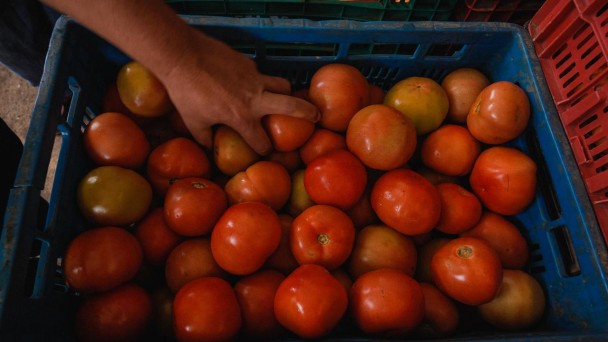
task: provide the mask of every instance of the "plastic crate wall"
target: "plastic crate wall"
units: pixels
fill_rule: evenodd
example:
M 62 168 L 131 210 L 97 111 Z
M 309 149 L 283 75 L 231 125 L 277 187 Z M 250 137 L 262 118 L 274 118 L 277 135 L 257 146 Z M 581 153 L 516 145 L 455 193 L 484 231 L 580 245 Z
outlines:
M 454 19 L 458 21 L 483 22 L 508 22 L 523 25 L 531 19 L 544 2 L 544 0 L 460 0 L 454 11 Z
M 530 32 L 552 95 L 582 175 L 606 241 L 608 241 L 608 3 L 604 0 L 548 0 L 531 21 L 528 28 Z
M 524 340 L 608 339 L 608 254 L 575 163 L 527 33 L 521 26 L 501 23 L 486 24 L 443 22 L 377 22 L 288 20 L 206 17 L 186 17 L 189 23 L 251 56 L 263 72 L 288 78 L 295 88 L 307 86 L 313 73 L 322 65 L 334 62 L 348 63 L 358 68 L 373 83 L 387 89 L 403 78 L 414 75 L 427 76 L 439 81 L 450 71 L 459 67 L 476 67 L 494 81 L 509 80 L 520 85 L 530 97 L 532 112 L 530 127 L 513 145 L 529 153 L 539 164 L 539 185 L 536 198 L 526 211 L 513 218 L 530 243 L 531 256 L 528 271 L 543 285 L 547 298 L 546 316 L 534 330 L 514 333 L 497 331 L 476 321 L 468 322 L 463 318 L 462 328 L 452 340 Z M 91 166 L 82 146 L 82 132 L 89 120 L 100 111 L 104 91 L 127 58 L 111 46 L 73 21 L 62 18 L 54 32 L 43 78 L 25 144 L 25 153 L 20 165 L 0 240 L 0 341 L 27 340 L 63 341 L 72 339 L 73 316 L 79 298 L 66 287 L 61 274 L 61 258 L 70 240 L 87 226 L 76 205 L 75 196 L 77 184 Z M 62 139 L 57 169 L 52 186 L 49 208 L 43 226 L 38 226 L 35 217 L 50 158 L 51 147 L 58 129 Z M 365 341 L 370 340 L 351 328 L 329 338 Z M 447 54 L 444 46 L 459 47 Z

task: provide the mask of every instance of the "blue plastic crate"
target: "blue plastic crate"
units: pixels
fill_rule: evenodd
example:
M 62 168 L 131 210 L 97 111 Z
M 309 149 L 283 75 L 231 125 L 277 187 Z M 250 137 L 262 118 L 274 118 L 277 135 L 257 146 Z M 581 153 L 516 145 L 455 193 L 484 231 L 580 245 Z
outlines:
M 246 19 L 211 17 L 183 17 L 191 24 L 252 56 L 263 72 L 288 78 L 296 88 L 306 86 L 315 70 L 330 62 L 348 63 L 357 67 L 374 83 L 386 89 L 407 76 L 421 75 L 440 80 L 448 71 L 465 66 L 479 68 L 494 81 L 507 80 L 518 83 L 528 94 L 532 107 L 531 124 L 525 135 L 513 143 L 529 153 L 540 165 L 538 195 L 530 207 L 516 218 L 531 245 L 531 261 L 529 270 L 541 283 L 547 294 L 547 311 L 541 324 L 533 330 L 519 333 L 498 332 L 487 328 L 476 331 L 466 331 L 452 338 L 470 340 L 521 339 L 533 340 L 608 339 L 608 253 L 567 140 L 549 93 L 529 36 L 520 26 L 503 23 L 410 22 L 377 22 Z M 65 340 L 71 338 L 74 306 L 79 299 L 65 287 L 58 262 L 71 238 L 86 226 L 77 209 L 75 197 L 77 183 L 90 166 L 82 147 L 82 132 L 87 123 L 101 108 L 102 94 L 120 66 L 128 60 L 126 56 L 72 20 L 62 18 L 55 29 L 45 71 L 25 144 L 25 151 L 11 196 L 0 243 L 0 340 L 6 341 L 20 339 Z M 44 186 L 53 142 L 57 131 L 61 134 L 61 148 L 46 220 L 38 227 L 36 218 L 41 190 Z

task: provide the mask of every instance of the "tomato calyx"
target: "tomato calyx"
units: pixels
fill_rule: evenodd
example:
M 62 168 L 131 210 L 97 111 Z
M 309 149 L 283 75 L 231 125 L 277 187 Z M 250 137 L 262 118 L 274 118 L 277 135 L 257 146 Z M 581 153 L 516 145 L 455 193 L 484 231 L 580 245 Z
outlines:
M 193 182 L 191 183 L 192 187 L 193 187 L 197 189 L 202 189 L 207 188 L 207 185 L 201 182 Z
M 330 238 L 328 234 L 324 233 L 317 235 L 317 240 L 320 244 L 324 246 L 329 244 L 330 242 Z
M 473 256 L 473 249 L 469 246 L 462 246 L 458 248 L 456 252 L 459 257 L 464 258 L 469 258 Z

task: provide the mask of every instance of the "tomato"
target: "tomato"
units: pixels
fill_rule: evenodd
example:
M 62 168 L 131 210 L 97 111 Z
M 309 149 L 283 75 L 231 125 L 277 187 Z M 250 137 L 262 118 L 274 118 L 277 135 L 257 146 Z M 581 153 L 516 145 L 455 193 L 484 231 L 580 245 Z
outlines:
M 192 238 L 183 241 L 172 250 L 166 261 L 164 270 L 167 285 L 171 291 L 176 292 L 186 283 L 197 278 L 211 276 L 224 278 L 228 275 L 222 270 L 213 257 L 209 238 Z
M 115 166 L 100 166 L 90 171 L 80 180 L 77 190 L 77 201 L 80 211 L 86 219 L 99 226 L 111 225 L 124 226 L 137 222 L 147 213 L 152 200 L 152 188 L 145 178 L 133 170 Z
M 334 278 L 338 280 L 344 287 L 347 293 L 349 293 L 351 288 L 352 288 L 353 282 L 353 281 L 349 274 L 342 268 L 337 268 L 330 272 Z
M 431 267 L 432 258 L 437 250 L 446 243 L 451 240 L 450 238 L 440 237 L 435 237 L 430 239 L 422 244 L 418 246 L 417 253 L 417 263 L 415 275 L 415 279 L 421 282 L 433 282 Z
M 116 112 L 121 113 L 126 115 L 137 123 L 140 124 L 140 123 L 145 124 L 149 119 L 133 114 L 122 102 L 119 95 L 118 90 L 116 83 L 111 83 L 107 88 L 104 95 L 102 106 L 102 112 Z
M 463 176 L 469 174 L 480 151 L 480 144 L 470 133 L 465 127 L 454 125 L 443 125 L 431 133 L 423 140 L 421 150 L 421 157 L 423 164 L 431 169 L 443 174 L 450 176 Z
M 447 116 L 452 122 L 462 123 L 466 122 L 466 118 L 473 103 L 481 91 L 490 84 L 489 80 L 483 73 L 476 69 L 470 68 L 458 68 L 447 74 L 441 83 L 442 88 L 445 90 L 449 100 L 449 108 Z
M 342 318 L 347 309 L 348 303 L 348 295 L 343 285 L 322 266 L 313 264 L 301 265 L 285 278 L 278 287 L 274 301 L 274 307 L 275 315 L 279 323 L 300 337 L 307 339 L 320 338 L 327 335 L 338 323 Z
M 370 84 L 369 88 L 370 90 L 370 100 L 369 105 L 375 104 L 382 104 L 384 99 L 385 93 L 383 89 L 378 86 L 374 84 Z
M 290 238 L 290 244 L 293 255 L 300 265 L 307 264 L 318 264 L 330 270 L 336 269 L 346 261 L 351 252 L 355 238 L 355 229 L 351 219 L 341 210 L 332 206 L 326 205 L 315 205 L 306 209 L 294 219 L 291 225 Z
M 157 117 L 166 114 L 173 106 L 166 89 L 159 79 L 145 67 L 137 61 L 132 61 L 122 66 L 118 73 L 116 81 L 118 92 L 121 100 L 126 107 L 135 114 L 145 117 Z
M 500 329 L 516 331 L 531 327 L 541 319 L 545 311 L 546 305 L 545 293 L 543 289 L 536 279 L 524 271 L 520 270 L 507 270 L 504 271 L 501 288 L 495 298 L 489 302 L 479 306 L 478 310 L 482 318 L 487 322 Z
M 417 260 L 417 251 L 415 246 L 411 239 L 393 229 L 383 225 L 371 225 L 364 228 L 357 233 L 355 244 L 349 260 L 349 273 L 355 279 L 365 273 L 376 269 L 385 268 L 393 268 L 398 269 L 413 277 L 415 271 Z
M 224 212 L 216 224 L 211 235 L 211 247 L 214 258 L 222 269 L 236 275 L 245 275 L 253 273 L 262 267 L 266 261 L 276 250 L 280 243 L 282 233 L 281 224 L 277 213 L 271 207 L 259 202 L 243 202 L 232 205 Z
M 475 226 L 461 234 L 461 236 L 475 237 L 483 239 L 490 244 L 498 254 L 504 268 L 513 269 L 523 269 L 527 264 L 529 257 L 529 248 L 526 239 L 515 225 L 504 217 L 498 214 L 490 212 L 484 212 L 479 221 Z
M 142 129 L 132 120 L 123 114 L 114 112 L 106 112 L 95 117 L 86 127 L 83 136 L 83 143 L 89 157 L 98 165 L 113 165 L 127 168 L 136 169 L 143 165 L 150 151 L 150 145 Z
M 356 204 L 365 190 L 367 182 L 367 172 L 362 162 L 350 152 L 345 150 L 335 150 L 322 155 L 307 165 L 304 175 L 304 184 L 306 191 L 312 200 L 318 204 L 325 204 L 335 206 L 343 210 L 347 210 Z
M 429 78 L 412 76 L 404 79 L 398 82 L 389 89 L 384 98 L 384 104 L 393 107 L 412 120 L 419 135 L 428 133 L 438 128 L 446 118 L 449 106 L 449 101 L 447 95 L 442 87 L 435 81 Z
M 144 258 L 147 262 L 153 265 L 162 265 L 173 248 L 181 242 L 182 237 L 169 228 L 165 221 L 163 208 L 155 208 L 146 215 L 141 221 L 136 224 L 135 235 L 142 247 Z
M 282 152 L 294 151 L 304 144 L 312 134 L 315 128 L 315 124 L 310 120 L 279 114 L 270 114 L 262 117 L 262 122 L 275 150 Z
M 372 207 L 382 222 L 387 225 L 406 235 L 416 235 L 426 233 L 433 229 L 439 220 L 441 212 L 441 201 L 439 193 L 435 186 L 418 173 L 408 169 L 396 169 L 387 172 L 380 176 L 373 186 L 370 199 Z
M 151 291 L 152 309 L 153 314 L 152 325 L 152 330 L 151 332 L 152 336 L 158 336 L 160 340 L 170 340 L 174 341 L 175 339 L 173 328 L 173 322 L 172 311 L 174 295 L 166 286 L 160 286 Z
M 290 215 L 296 216 L 309 207 L 315 204 L 311 199 L 306 190 L 304 184 L 304 169 L 299 169 L 291 174 L 291 183 L 292 187 L 289 200 L 287 209 Z
M 77 310 L 75 320 L 75 328 L 78 339 L 82 341 L 135 341 L 142 337 L 152 318 L 152 303 L 149 295 L 144 289 L 137 285 L 129 283 L 105 292 L 86 297 Z
M 491 301 L 498 292 L 502 279 L 503 269 L 498 255 L 490 245 L 482 239 L 469 237 L 460 237 L 447 242 L 436 251 L 431 262 L 432 277 L 436 286 L 453 299 L 468 305 L 479 305 Z
M 147 176 L 154 188 L 157 194 L 164 196 L 171 183 L 178 179 L 192 177 L 209 178 L 210 174 L 210 162 L 204 150 L 196 143 L 192 140 L 184 137 L 176 137 L 165 142 L 155 148 L 150 154 L 147 164 Z
M 279 217 L 282 231 L 281 236 L 281 240 L 279 246 L 275 251 L 268 259 L 265 267 L 277 270 L 284 274 L 288 274 L 299 266 L 299 265 L 291 250 L 289 237 L 293 220 L 292 216 L 285 214 L 280 214 Z
M 368 81 L 358 69 L 352 66 L 340 63 L 331 63 L 323 66 L 316 71 L 311 77 L 308 95 L 309 101 L 316 105 L 321 113 L 320 125 L 325 128 L 338 132 L 345 132 L 349 122 L 356 112 L 369 104 L 370 98 L 370 91 Z
M 177 180 L 171 184 L 164 199 L 164 209 L 166 222 L 171 229 L 180 235 L 193 237 L 204 235 L 210 233 L 217 221 L 228 206 L 226 195 L 223 189 L 213 182 L 207 179 L 194 177 L 190 177 Z
M 484 88 L 471 106 L 467 118 L 467 126 L 472 135 L 481 142 L 488 144 L 501 144 L 509 141 L 519 136 L 524 131 L 528 124 L 530 115 L 530 103 L 527 94 L 517 85 L 508 81 L 499 81 L 491 84 Z
M 416 328 L 422 321 L 425 309 L 423 293 L 419 283 L 405 273 L 399 270 L 386 268 L 367 272 L 355 280 L 350 293 L 350 313 L 357 325 L 364 333 L 392 337 L 400 337 Z
M 497 213 L 505 215 L 514 215 L 523 211 L 534 199 L 536 194 L 537 168 L 535 161 L 519 150 L 513 147 L 495 146 L 481 152 L 469 177 L 469 181 L 473 191 L 479 198 L 484 206 Z
M 345 136 L 341 134 L 322 128 L 318 128 L 313 133 L 309 139 L 299 149 L 300 156 L 304 164 L 308 164 L 318 157 L 328 152 L 339 149 L 345 149 L 347 148 Z
M 241 333 L 244 338 L 253 339 L 273 339 L 278 337 L 284 332 L 284 328 L 280 325 L 275 316 L 274 311 L 274 299 L 277 289 L 286 276 L 277 271 L 271 270 L 265 270 L 240 278 L 234 285 L 235 292 L 240 305 L 243 321 Z
M 472 193 L 460 185 L 453 183 L 441 183 L 436 185 L 441 197 L 441 213 L 439 221 L 435 228 L 439 231 L 449 234 L 458 234 L 466 231 L 473 227 L 481 218 L 482 210 L 482 205 L 478 198 Z
M 351 217 L 356 229 L 360 229 L 368 225 L 374 224 L 378 222 L 378 219 L 371 205 L 370 198 L 371 186 L 370 188 L 369 183 L 364 192 L 357 203 L 352 207 L 345 212 Z
M 85 231 L 77 235 L 70 243 L 64 257 L 63 264 L 64 277 L 70 287 L 80 292 L 86 293 L 107 291 L 134 278 L 143 263 L 143 255 L 138 240 L 130 233 L 123 228 L 107 226 Z
M 203 277 L 188 282 L 177 292 L 173 304 L 174 329 L 177 341 L 226 341 L 235 338 L 242 325 L 241 310 L 234 289 L 226 280 L 215 277 Z
M 214 152 L 213 158 L 216 166 L 224 175 L 232 176 L 246 168 L 261 158 L 247 143 L 240 134 L 230 127 L 223 125 L 219 125 L 215 131 L 214 136 L 214 142 L 213 146 Z
M 302 167 L 302 161 L 298 150 L 295 150 L 287 152 L 282 152 L 274 151 L 265 157 L 265 160 L 278 163 L 285 167 L 286 170 L 290 173 L 292 173 L 298 169 Z
M 390 170 L 405 165 L 413 155 L 417 144 L 417 136 L 416 129 L 412 121 L 397 110 L 386 105 L 380 104 L 365 107 L 357 112 L 350 121 L 346 133 L 346 141 L 348 149 L 352 152 L 368 167 L 380 170 Z
M 247 169 L 236 174 L 225 184 L 224 188 L 230 205 L 237 203 L 252 201 L 257 201 L 268 205 L 275 210 L 277 210 L 284 206 L 290 198 L 291 186 L 291 178 L 284 166 L 275 162 L 262 160 L 250 165 Z
M 422 324 L 416 329 L 417 335 L 426 338 L 439 338 L 451 335 L 455 332 L 459 325 L 460 315 L 458 309 L 453 301 L 439 290 L 435 285 L 428 283 L 420 283 L 421 288 L 424 295 L 425 307 L 425 312 Z

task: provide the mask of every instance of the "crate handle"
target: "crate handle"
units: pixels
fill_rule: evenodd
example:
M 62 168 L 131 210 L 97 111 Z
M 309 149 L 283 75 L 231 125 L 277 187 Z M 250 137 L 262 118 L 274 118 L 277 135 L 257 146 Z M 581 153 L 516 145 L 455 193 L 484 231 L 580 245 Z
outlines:
M 591 159 L 589 158 L 587 150 L 585 149 L 578 136 L 573 136 L 569 138 L 569 139 L 572 150 L 578 165 L 580 166 L 584 166 L 590 163 L 591 163 Z

